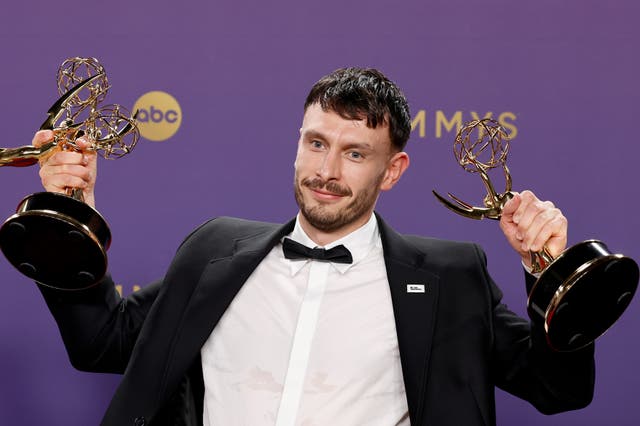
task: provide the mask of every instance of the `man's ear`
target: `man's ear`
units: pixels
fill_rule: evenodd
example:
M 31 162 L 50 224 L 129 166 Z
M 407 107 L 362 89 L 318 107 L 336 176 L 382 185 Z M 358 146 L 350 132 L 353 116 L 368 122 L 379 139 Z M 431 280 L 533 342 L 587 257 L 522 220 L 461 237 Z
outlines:
M 410 162 L 409 156 L 406 152 L 402 151 L 393 155 L 389 161 L 385 174 L 380 186 L 380 191 L 386 191 L 391 189 L 399 180 L 409 166 Z

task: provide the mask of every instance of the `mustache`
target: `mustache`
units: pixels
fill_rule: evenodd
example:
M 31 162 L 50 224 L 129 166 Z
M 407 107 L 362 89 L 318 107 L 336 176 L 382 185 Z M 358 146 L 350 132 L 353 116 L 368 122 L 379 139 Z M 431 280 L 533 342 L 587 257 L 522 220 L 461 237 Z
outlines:
M 332 181 L 327 182 L 320 178 L 318 177 L 312 179 L 308 178 L 304 178 L 301 183 L 302 185 L 307 187 L 311 189 L 317 189 L 326 191 L 339 196 L 351 196 L 352 192 L 349 188 Z

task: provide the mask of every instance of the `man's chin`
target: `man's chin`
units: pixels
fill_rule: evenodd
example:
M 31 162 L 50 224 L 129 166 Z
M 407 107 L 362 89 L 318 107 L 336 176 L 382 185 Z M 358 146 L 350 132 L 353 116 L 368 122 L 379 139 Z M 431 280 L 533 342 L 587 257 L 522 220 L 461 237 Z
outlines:
M 344 226 L 344 219 L 341 215 L 327 211 L 323 206 L 316 206 L 310 209 L 308 208 L 301 210 L 302 215 L 309 224 L 315 228 L 325 232 L 330 232 L 338 229 Z
M 307 222 L 315 229 L 327 233 L 335 232 L 344 227 L 344 224 L 331 220 L 320 220 L 317 218 L 311 218 L 307 217 Z

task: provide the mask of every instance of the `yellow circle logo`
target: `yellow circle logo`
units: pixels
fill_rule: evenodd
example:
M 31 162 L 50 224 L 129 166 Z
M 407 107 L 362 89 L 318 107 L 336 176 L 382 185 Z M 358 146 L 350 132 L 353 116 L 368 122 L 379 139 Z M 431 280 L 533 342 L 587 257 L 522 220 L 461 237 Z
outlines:
M 182 112 L 179 104 L 175 98 L 166 92 L 158 91 L 151 91 L 141 96 L 135 103 L 132 111 L 139 111 L 136 120 L 142 137 L 151 141 L 163 141 L 173 136 L 180 127 L 182 119 Z

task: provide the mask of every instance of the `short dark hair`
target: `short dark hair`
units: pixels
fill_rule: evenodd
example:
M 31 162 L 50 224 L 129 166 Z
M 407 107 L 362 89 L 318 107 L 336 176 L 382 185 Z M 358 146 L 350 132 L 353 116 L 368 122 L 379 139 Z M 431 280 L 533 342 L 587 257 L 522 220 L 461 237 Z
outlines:
M 304 107 L 305 112 L 310 105 L 318 103 L 324 111 L 333 111 L 347 119 L 366 119 L 367 126 L 374 129 L 379 125 L 388 124 L 391 142 L 399 151 L 403 150 L 409 138 L 411 129 L 411 120 L 408 104 L 404 95 L 396 85 L 378 70 L 370 68 L 363 68 L 352 67 L 339 69 L 320 79 L 312 88 L 306 99 Z

